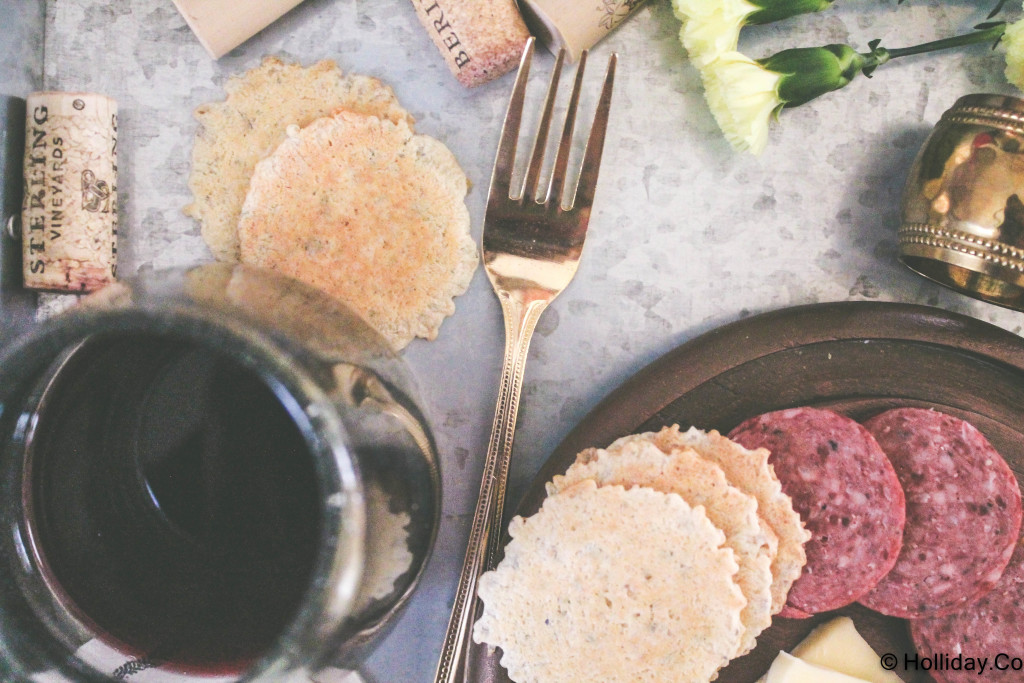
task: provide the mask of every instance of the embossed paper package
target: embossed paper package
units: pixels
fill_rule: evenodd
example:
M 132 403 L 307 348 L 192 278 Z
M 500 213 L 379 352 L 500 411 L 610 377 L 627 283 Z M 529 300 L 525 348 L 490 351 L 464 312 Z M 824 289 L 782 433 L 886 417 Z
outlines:
M 86 93 L 41 92 L 30 95 L 27 100 L 24 170 L 24 196 L 22 210 L 22 241 L 24 286 L 30 289 L 72 292 L 94 291 L 113 281 L 115 276 L 117 225 L 117 106 L 115 101 L 103 95 Z
M 213 59 L 217 59 L 255 35 L 301 3 L 303 0 L 246 0 L 242 2 L 235 0 L 173 0 L 176 6 L 202 45 Z
M 646 0 L 595 0 L 591 2 L 581 2 L 577 0 L 521 0 L 523 15 L 532 33 L 553 52 L 565 47 L 571 60 L 578 59 L 582 51 L 591 47 L 602 39 L 642 5 Z

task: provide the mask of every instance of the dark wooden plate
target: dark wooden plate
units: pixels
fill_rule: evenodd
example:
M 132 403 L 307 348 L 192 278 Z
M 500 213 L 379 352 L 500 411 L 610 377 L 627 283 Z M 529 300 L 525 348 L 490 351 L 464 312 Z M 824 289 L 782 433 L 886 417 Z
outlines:
M 537 511 L 545 498 L 544 483 L 565 470 L 584 447 L 605 446 L 619 436 L 675 424 L 727 432 L 744 419 L 763 412 L 803 405 L 830 408 L 859 420 L 895 406 L 931 407 L 963 418 L 981 430 L 1011 465 L 1019 481 L 1024 481 L 1024 339 L 987 323 L 937 309 L 913 305 L 870 302 L 845 302 L 794 307 L 749 318 L 718 328 L 675 349 L 648 366 L 604 399 L 564 440 L 541 469 L 516 510 L 525 517 Z M 927 676 L 902 671 L 903 655 L 913 653 L 905 622 L 875 614 L 863 608 L 853 607 L 805 620 L 778 619 L 759 639 L 758 647 L 720 672 L 719 683 L 752 683 L 767 670 L 780 649 L 790 650 L 815 626 L 835 615 L 848 614 L 878 653 L 895 652 L 902 663 L 896 671 L 909 681 L 929 680 Z M 492 657 L 484 680 L 499 682 L 510 680 Z

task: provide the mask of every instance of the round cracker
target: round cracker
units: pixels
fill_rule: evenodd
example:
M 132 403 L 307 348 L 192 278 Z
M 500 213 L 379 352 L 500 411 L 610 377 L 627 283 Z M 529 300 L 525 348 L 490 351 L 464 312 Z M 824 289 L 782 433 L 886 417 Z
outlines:
M 286 139 L 286 129 L 292 125 L 303 126 L 341 109 L 414 125 L 413 119 L 399 104 L 391 88 L 374 78 L 358 75 L 344 75 L 334 61 L 324 60 L 307 67 L 267 56 L 260 66 L 229 79 L 225 86 L 227 97 L 221 102 L 201 105 L 194 113 L 199 124 L 193 149 L 189 187 L 193 194 L 193 203 L 184 208 L 186 214 L 200 221 L 202 235 L 216 259 L 228 262 L 238 262 L 238 221 L 256 163 L 267 157 Z
M 515 517 L 508 528 L 512 539 L 498 568 L 480 577 L 479 594 L 485 608 L 474 629 L 474 640 L 502 648 L 502 664 L 516 682 L 576 683 L 582 680 L 618 682 L 708 681 L 727 663 L 743 635 L 740 613 L 745 602 L 733 578 L 738 569 L 732 551 L 722 546 L 725 535 L 711 524 L 701 507 L 689 507 L 681 497 L 644 488 L 599 487 L 586 480 L 546 499 L 540 511 L 528 519 Z
M 434 339 L 444 318 L 456 310 L 452 299 L 467 289 L 477 263 L 476 246 L 470 236 L 470 217 L 464 202 L 468 181 L 451 152 L 436 139 L 414 134 L 407 125 L 342 111 L 293 132 L 270 157 L 257 164 L 239 223 L 241 261 L 280 272 L 326 292 L 349 304 L 382 333 L 397 350 L 416 336 Z
M 770 589 L 772 582 L 771 563 L 776 554 L 778 542 L 773 532 L 758 517 L 756 499 L 729 484 L 721 467 L 702 457 L 692 449 L 677 449 L 670 453 L 663 452 L 648 438 L 627 438 L 606 449 L 591 449 L 580 454 L 563 476 L 556 476 L 548 485 L 548 494 L 553 494 L 581 481 L 591 479 L 599 486 L 615 485 L 648 487 L 661 492 L 678 494 L 691 506 L 702 506 L 711 522 L 725 534 L 725 545 L 733 550 L 739 566 L 736 581 L 747 601 L 741 616 L 745 631 L 735 656 L 739 656 L 753 649 L 757 636 L 771 624 L 772 597 Z
M 772 614 L 778 613 L 785 604 L 788 593 L 795 580 L 799 577 L 806 562 L 805 544 L 810 538 L 810 533 L 805 529 L 798 513 L 794 510 L 791 498 L 784 493 L 772 467 L 768 462 L 769 452 L 765 449 L 749 450 L 714 431 L 705 432 L 692 427 L 685 433 L 680 431 L 677 424 L 652 436 L 662 450 L 669 452 L 677 448 L 693 448 L 703 457 L 719 465 L 731 484 L 757 498 L 759 513 L 778 537 L 778 552 L 772 564 Z

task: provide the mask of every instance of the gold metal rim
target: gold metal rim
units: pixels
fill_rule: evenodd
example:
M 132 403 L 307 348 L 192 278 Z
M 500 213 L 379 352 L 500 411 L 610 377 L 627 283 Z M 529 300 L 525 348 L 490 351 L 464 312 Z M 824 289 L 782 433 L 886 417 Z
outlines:
M 1024 274 L 1024 250 L 998 241 L 985 238 L 963 231 L 918 223 L 911 223 L 902 225 L 898 232 L 898 236 L 901 249 L 904 253 L 913 245 L 943 251 L 947 250 L 978 259 L 990 264 Z
M 973 106 L 960 107 L 949 110 L 942 115 L 941 120 L 953 123 L 999 128 L 1014 133 L 1024 135 L 1024 114 L 1005 109 L 991 107 Z

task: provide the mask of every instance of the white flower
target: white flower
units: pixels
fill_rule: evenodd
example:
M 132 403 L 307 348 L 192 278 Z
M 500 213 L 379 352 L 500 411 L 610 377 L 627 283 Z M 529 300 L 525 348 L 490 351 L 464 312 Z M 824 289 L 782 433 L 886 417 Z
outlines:
M 760 8 L 746 0 L 673 0 L 673 7 L 676 17 L 683 22 L 680 32 L 680 39 L 694 64 L 700 67 L 712 61 L 721 55 L 736 49 L 741 28 L 745 25 L 747 17 Z
M 783 76 L 765 68 L 739 52 L 729 51 L 701 68 L 707 102 L 719 126 L 733 147 L 738 150 L 749 150 L 755 154 L 760 154 L 766 146 L 770 119 L 775 111 L 783 105 L 778 93 L 778 86 Z
M 1006 54 L 1006 63 L 1005 76 L 1007 81 L 1024 91 L 1024 19 L 1014 23 L 1007 25 L 1002 38 L 1001 44 Z

